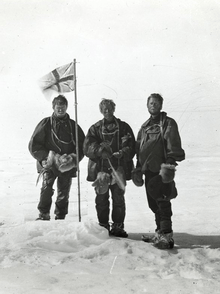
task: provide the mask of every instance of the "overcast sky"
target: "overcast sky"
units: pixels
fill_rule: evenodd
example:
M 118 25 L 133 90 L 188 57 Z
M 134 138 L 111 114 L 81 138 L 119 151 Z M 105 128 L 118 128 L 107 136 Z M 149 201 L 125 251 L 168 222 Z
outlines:
M 1 0 L 0 19 L 1 19 L 0 70 L 2 93 L 1 101 L 4 109 L 0 118 L 7 149 L 19 145 L 24 149 L 36 125 L 43 117 L 51 115 L 51 101 L 46 100 L 38 88 L 37 80 L 55 68 L 70 62 L 75 58 L 77 74 L 78 120 L 86 133 L 91 124 L 102 118 L 97 105 L 103 97 L 110 98 L 116 102 L 116 115 L 130 124 L 136 135 L 140 126 L 148 117 L 146 106 L 146 98 L 153 92 L 161 93 L 164 97 L 164 110 L 178 122 L 185 146 L 189 154 L 195 145 L 220 144 L 219 127 L 220 95 L 220 69 L 219 65 L 220 55 L 220 5 L 219 1 L 188 0 L 184 1 L 174 0 L 103 0 L 71 0 Z M 65 95 L 70 102 L 69 113 L 74 119 L 74 96 L 72 92 Z

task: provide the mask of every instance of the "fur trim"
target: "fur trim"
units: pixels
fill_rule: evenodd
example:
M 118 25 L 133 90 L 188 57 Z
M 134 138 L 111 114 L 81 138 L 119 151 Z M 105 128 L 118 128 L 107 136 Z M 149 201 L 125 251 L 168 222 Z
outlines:
M 68 171 L 75 167 L 76 167 L 76 156 L 75 154 L 67 155 L 63 154 L 65 155 L 60 156 L 59 160 L 59 164 L 58 169 L 61 173 Z
M 76 155 L 72 153 L 71 155 L 67 155 L 67 154 L 60 155 L 50 150 L 48 156 L 46 165 L 44 167 L 39 174 L 37 179 L 36 184 L 37 185 L 41 177 L 47 170 L 52 169 L 55 174 L 59 174 L 59 172 L 63 173 L 70 170 L 75 167 L 76 167 Z
M 161 168 L 159 174 L 160 176 L 161 174 L 162 180 L 163 183 L 167 183 L 172 182 L 175 176 L 175 173 L 176 169 L 175 165 L 168 164 L 164 163 L 161 164 Z

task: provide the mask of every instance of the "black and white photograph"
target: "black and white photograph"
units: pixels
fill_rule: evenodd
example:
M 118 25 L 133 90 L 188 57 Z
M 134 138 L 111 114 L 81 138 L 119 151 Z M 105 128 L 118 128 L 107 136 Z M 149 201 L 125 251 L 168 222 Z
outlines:
M 0 294 L 161 294 L 220 294 L 220 2 L 216 0 L 57 0 L 1 0 L 0 25 L 1 135 L 0 162 L 1 190 L 0 197 Z

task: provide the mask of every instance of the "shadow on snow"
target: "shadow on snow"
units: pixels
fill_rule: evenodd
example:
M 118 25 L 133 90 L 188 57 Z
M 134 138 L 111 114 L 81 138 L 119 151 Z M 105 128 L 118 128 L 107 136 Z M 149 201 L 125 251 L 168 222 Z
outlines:
M 220 235 L 193 235 L 185 233 L 174 233 L 175 249 L 181 248 L 179 249 L 188 248 L 193 249 L 195 248 L 208 247 L 212 249 L 220 248 Z M 129 234 L 128 238 L 134 240 L 138 240 L 142 241 L 141 238 L 143 234 L 146 235 L 152 236 L 152 234 L 140 233 L 129 233 Z

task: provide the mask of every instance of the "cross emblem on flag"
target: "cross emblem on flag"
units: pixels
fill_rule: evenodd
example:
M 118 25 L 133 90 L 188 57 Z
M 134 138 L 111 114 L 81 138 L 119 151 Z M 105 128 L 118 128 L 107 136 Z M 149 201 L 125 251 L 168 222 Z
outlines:
M 48 90 L 53 90 L 59 93 L 62 93 L 74 91 L 74 66 L 73 62 L 68 64 L 67 64 L 57 68 L 52 71 L 46 75 L 42 77 L 39 81 L 40 87 L 42 90 L 44 92 Z

